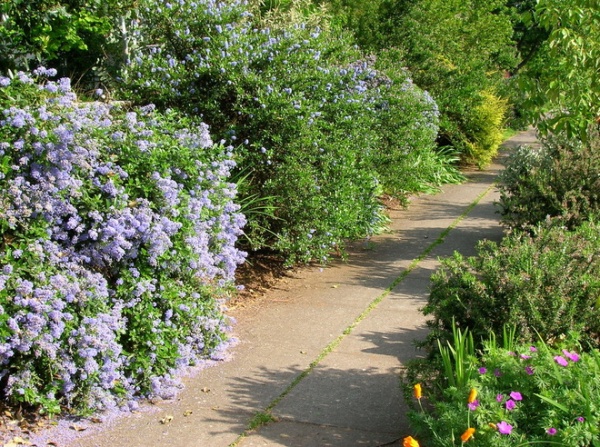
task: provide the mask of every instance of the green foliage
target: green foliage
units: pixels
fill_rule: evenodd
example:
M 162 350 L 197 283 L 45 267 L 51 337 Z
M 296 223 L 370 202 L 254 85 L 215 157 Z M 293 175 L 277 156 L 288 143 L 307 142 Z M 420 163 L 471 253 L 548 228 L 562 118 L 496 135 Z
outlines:
M 543 142 L 543 146 L 539 149 L 527 147 L 518 148 L 509 158 L 505 169 L 500 175 L 499 187 L 501 194 L 500 203 L 503 222 L 511 227 L 524 228 L 530 225 L 535 225 L 549 217 L 557 219 L 569 228 L 573 228 L 600 212 L 600 138 L 596 132 L 583 143 L 575 138 L 568 138 L 564 135 L 548 136 Z
M 531 19 L 547 32 L 548 36 L 534 58 L 528 64 L 521 78 L 521 85 L 528 93 L 530 101 L 527 105 L 542 131 L 564 131 L 570 136 L 577 136 L 586 140 L 589 131 L 600 114 L 600 3 L 596 0 L 540 0 L 537 4 Z
M 490 164 L 496 155 L 503 140 L 503 132 L 504 122 L 508 107 L 507 101 L 498 97 L 492 93 L 488 92 L 484 92 L 481 94 L 483 102 L 476 107 L 470 117 L 469 130 L 471 137 L 471 141 L 466 142 L 467 151 L 464 155 L 465 160 L 482 168 Z
M 598 445 L 599 435 L 600 409 L 597 404 L 600 400 L 600 355 L 597 350 L 582 353 L 576 336 L 570 336 L 563 342 L 551 346 L 541 343 L 518 345 L 512 350 L 497 347 L 494 343 L 487 341 L 481 359 L 472 361 L 471 368 L 480 372 L 474 375 L 466 388 L 445 387 L 441 395 L 432 392 L 426 387 L 423 392 L 424 404 L 417 406 L 410 401 L 413 410 L 408 414 L 417 439 L 425 445 L 435 447 L 463 446 L 460 437 L 469 428 L 476 429 L 469 444 L 486 447 L 545 445 L 562 445 L 589 447 Z M 477 391 L 477 400 L 468 404 L 469 387 Z M 411 387 L 412 383 L 406 383 L 406 388 Z
M 440 141 L 444 144 L 452 144 L 467 160 L 475 145 L 487 144 L 481 134 L 483 117 L 493 106 L 488 105 L 489 96 L 481 93 L 493 90 L 503 82 L 503 70 L 513 65 L 515 60 L 514 46 L 511 39 L 513 33 L 510 17 L 503 1 L 497 0 L 490 2 L 472 1 L 423 0 L 408 6 L 401 2 L 406 12 L 398 18 L 386 39 L 381 41 L 381 46 L 395 45 L 403 50 L 403 56 L 418 85 L 431 93 L 439 105 L 441 114 Z
M 402 67 L 399 51 L 389 50 L 380 53 L 374 66 L 390 80 L 381 87 L 385 100 L 378 108 L 375 125 L 379 140 L 378 148 L 373 157 L 373 163 L 385 192 L 400 198 L 411 192 L 434 192 L 439 185 L 446 183 L 457 183 L 464 179 L 456 167 L 458 159 L 452 151 L 435 150 L 435 142 L 439 128 L 439 115 L 438 106 L 431 96 L 414 85 L 406 69 Z
M 475 370 L 472 364 L 472 360 L 475 355 L 474 343 L 472 335 L 468 328 L 463 331 L 459 328 L 453 325 L 452 342 L 448 341 L 445 347 L 438 339 L 438 347 L 443 367 L 444 377 L 447 381 L 449 386 L 462 389 L 467 387 Z
M 505 325 L 515 326 L 517 340 L 532 342 L 539 334 L 545 340 L 552 340 L 574 330 L 581 332 L 583 338 L 596 345 L 600 339 L 600 321 L 598 311 L 600 264 L 600 246 L 599 225 L 589 222 L 571 232 L 557 226 L 541 226 L 536 229 L 534 237 L 528 234 L 510 234 L 499 244 L 488 241 L 480 243 L 477 256 L 466 258 L 457 253 L 452 257 L 443 260 L 442 266 L 432 277 L 431 294 L 423 311 L 434 318 L 427 323 L 431 329 L 430 343 L 439 338 L 443 341 L 451 338 L 454 325 L 472 331 L 476 343 L 491 332 L 499 334 Z
M 89 1 L 75 0 L 6 0 L 0 6 L 0 72 L 5 74 L 10 70 L 29 70 L 41 65 L 48 65 L 56 68 L 61 76 L 68 76 L 90 90 L 101 85 L 109 84 L 124 56 L 127 34 L 126 19 L 131 16 L 134 0 Z
M 252 249 L 268 248 L 280 251 L 289 263 L 316 259 L 324 261 L 348 239 L 365 236 L 379 230 L 384 219 L 377 197 L 384 191 L 399 194 L 431 187 L 455 174 L 442 155 L 432 155 L 436 128 L 436 105 L 430 97 L 412 84 L 405 71 L 392 59 L 380 63 L 373 58 L 363 58 L 346 33 L 330 31 L 296 22 L 302 19 L 313 24 L 319 20 L 302 8 L 303 2 L 290 2 L 288 23 L 272 11 L 262 12 L 260 19 L 254 17 L 243 3 L 209 4 L 194 8 L 185 2 L 165 10 L 150 0 L 142 9 L 139 33 L 145 37 L 126 72 L 126 94 L 136 101 L 152 101 L 162 108 L 173 107 L 186 114 L 202 116 L 216 136 L 235 147 L 236 160 L 242 172 L 249 172 L 241 201 L 267 199 L 273 213 L 255 213 L 245 230 Z

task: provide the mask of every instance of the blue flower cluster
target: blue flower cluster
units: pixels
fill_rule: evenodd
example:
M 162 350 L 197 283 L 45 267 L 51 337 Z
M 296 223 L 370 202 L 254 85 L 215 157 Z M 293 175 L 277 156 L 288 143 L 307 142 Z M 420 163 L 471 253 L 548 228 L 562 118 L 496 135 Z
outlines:
M 58 412 L 61 406 L 90 410 L 106 408 L 126 402 L 136 395 L 170 395 L 175 371 L 211 356 L 223 341 L 227 325 L 219 298 L 233 285 L 234 272 L 246 255 L 234 246 L 246 221 L 235 202 L 236 186 L 227 180 L 234 165 L 231 149 L 213 144 L 206 125 L 155 112 L 153 105 L 128 111 L 105 103 L 78 101 L 68 79 L 51 81 L 55 71 L 39 68 L 32 76 L 21 72 L 11 79 L 0 77 L 0 335 L 0 392 L 12 401 L 41 406 L 47 412 Z

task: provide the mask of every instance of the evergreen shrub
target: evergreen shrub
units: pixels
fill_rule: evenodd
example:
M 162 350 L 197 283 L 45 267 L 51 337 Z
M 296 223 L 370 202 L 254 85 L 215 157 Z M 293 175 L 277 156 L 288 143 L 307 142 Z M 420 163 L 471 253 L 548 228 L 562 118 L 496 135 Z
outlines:
M 552 135 L 543 140 L 542 148 L 520 147 L 508 158 L 505 169 L 500 175 L 499 187 L 501 194 L 500 202 L 502 219 L 506 225 L 517 228 L 525 228 L 543 221 L 549 217 L 560 220 L 562 224 L 572 229 L 600 211 L 600 138 L 597 133 L 592 133 L 586 144 L 575 138 L 568 138 L 564 135 Z
M 427 325 L 432 329 L 429 341 L 451 339 L 453 326 L 471 330 L 476 342 L 493 332 L 500 335 L 505 325 L 515 326 L 516 336 L 522 342 L 535 342 L 540 336 L 545 342 L 557 339 L 571 331 L 579 331 L 583 342 L 588 341 L 594 346 L 600 346 L 599 290 L 600 284 L 600 226 L 594 222 L 587 222 L 572 231 L 551 223 L 538 225 L 532 233 L 513 233 L 504 238 L 500 245 L 490 241 L 479 243 L 477 256 L 465 257 L 458 253 L 443 260 L 441 268 L 432 275 L 430 296 L 423 312 L 433 317 Z
M 245 2 L 182 1 L 167 5 L 154 0 L 147 0 L 143 5 L 139 22 L 140 46 L 125 74 L 127 95 L 136 101 L 149 100 L 161 107 L 175 107 L 188 114 L 199 116 L 210 125 L 215 136 L 234 146 L 240 174 L 245 177 L 244 196 L 264 200 L 272 213 L 254 213 L 245 231 L 252 249 L 275 248 L 289 261 L 327 260 L 332 250 L 342 248 L 345 240 L 364 236 L 380 230 L 384 218 L 377 198 L 388 185 L 399 190 L 402 179 L 402 168 L 391 185 L 388 173 L 381 176 L 376 168 L 382 164 L 377 157 L 388 150 L 384 141 L 396 130 L 406 136 L 408 127 L 435 126 L 434 105 L 402 75 L 397 86 L 389 89 L 390 77 L 377 70 L 372 59 L 363 57 L 344 32 L 335 32 L 294 22 L 282 26 L 280 22 L 271 20 L 276 26 L 268 28 L 252 15 L 253 11 Z M 399 154 L 411 152 L 417 143 L 395 138 L 396 147 L 389 149 Z M 393 112 L 402 113 L 404 103 L 407 110 L 398 118 L 390 118 L 384 110 L 391 104 Z M 428 151 L 432 143 L 428 140 L 420 151 Z M 425 126 L 428 112 L 434 122 Z M 392 128 L 401 121 L 406 128 Z
M 470 162 L 482 168 L 490 164 L 498 152 L 499 147 L 503 140 L 504 128 L 504 123 L 508 108 L 507 101 L 488 91 L 481 93 L 482 98 L 482 102 L 474 108 L 474 112 L 470 117 L 471 138 L 466 143 L 468 150 L 464 157 L 466 161 Z
M 228 324 L 219 299 L 232 286 L 235 269 L 245 256 L 234 246 L 245 221 L 234 201 L 236 189 L 227 179 L 234 163 L 228 150 L 213 144 L 206 125 L 155 112 L 152 106 L 127 110 L 101 102 L 79 102 L 66 77 L 55 82 L 43 79 L 56 71 L 39 68 L 33 77 L 20 71 L 13 79 L 0 78 L 0 393 L 8 404 L 30 406 L 48 413 L 57 413 L 63 408 L 80 413 L 122 405 L 135 396 L 168 396 L 174 391 L 176 370 L 218 356 Z

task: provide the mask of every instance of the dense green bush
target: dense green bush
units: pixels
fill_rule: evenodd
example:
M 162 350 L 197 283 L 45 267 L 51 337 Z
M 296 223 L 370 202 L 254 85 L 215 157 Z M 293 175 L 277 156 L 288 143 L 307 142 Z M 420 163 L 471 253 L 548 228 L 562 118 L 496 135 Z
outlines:
M 490 108 L 487 92 L 504 90 L 497 88 L 505 83 L 504 71 L 514 65 L 516 53 L 511 39 L 513 32 L 511 18 L 505 0 L 488 1 L 426 0 L 411 2 L 397 0 L 382 3 L 381 12 L 387 12 L 393 4 L 398 10 L 393 16 L 380 16 L 381 22 L 389 22 L 380 43 L 381 48 L 395 46 L 401 49 L 403 58 L 417 85 L 429 91 L 438 104 L 440 112 L 440 144 L 454 146 L 464 157 L 465 161 L 483 165 L 491 158 L 487 151 L 494 152 L 498 147 L 482 145 L 483 141 L 494 140 L 498 125 L 482 124 L 487 118 L 483 112 Z
M 456 167 L 458 160 L 454 153 L 434 148 L 439 128 L 439 111 L 436 103 L 431 96 L 414 85 L 406 69 L 402 67 L 400 54 L 398 50 L 381 51 L 375 63 L 375 67 L 390 80 L 380 86 L 383 102 L 379 105 L 376 115 L 376 131 L 381 141 L 371 159 L 385 192 L 400 198 L 411 192 L 431 192 L 438 186 L 444 183 L 458 182 L 463 179 Z
M 243 2 L 216 3 L 183 1 L 169 6 L 149 0 L 143 6 L 139 23 L 140 46 L 125 74 L 126 94 L 136 101 L 152 101 L 160 107 L 174 107 L 185 113 L 201 116 L 218 138 L 235 147 L 236 161 L 245 180 L 243 202 L 249 197 L 266 202 L 271 213 L 254 213 L 246 231 L 251 248 L 274 247 L 290 262 L 327 258 L 333 249 L 342 247 L 345 240 L 370 234 L 380 229 L 383 216 L 377 197 L 385 189 L 402 192 L 422 187 L 423 183 L 439 181 L 438 173 L 426 172 L 416 181 L 415 160 L 432 150 L 436 123 L 435 103 L 410 82 L 407 73 L 398 70 L 391 78 L 385 70 L 377 70 L 372 59 L 363 57 L 345 33 L 332 32 L 298 23 L 282 25 L 280 21 L 270 20 L 274 28 L 265 28 L 252 17 L 252 10 Z M 429 157 L 447 172 L 452 172 L 443 162 L 443 157 Z M 413 165 L 412 176 L 403 188 L 403 174 Z M 394 163 L 383 168 L 382 157 Z M 396 178 L 391 173 L 394 168 L 398 168 Z
M 100 102 L 79 102 L 66 77 L 56 82 L 43 80 L 56 72 L 39 67 L 34 78 L 20 71 L 13 79 L 0 77 L 0 392 L 5 402 L 54 414 L 66 409 L 84 413 L 125 403 L 135 395 L 171 396 L 177 370 L 218 355 L 228 324 L 219 299 L 233 287 L 235 267 L 245 259 L 235 244 L 245 220 L 234 201 L 236 188 L 227 179 L 234 164 L 229 151 L 212 142 L 206 125 L 155 112 L 153 106 L 126 110 Z
M 508 107 L 507 101 L 490 92 L 481 92 L 482 103 L 475 107 L 470 116 L 470 140 L 465 142 L 466 147 L 466 151 L 463 155 L 463 159 L 468 162 L 477 165 L 481 168 L 489 165 L 497 154 L 504 137 L 503 129 Z
M 5 0 L 0 5 L 0 73 L 7 75 L 8 71 L 31 70 L 40 65 L 51 66 L 58 70 L 59 76 L 68 76 L 82 88 L 89 90 L 109 84 L 113 84 L 112 79 L 120 65 L 127 56 L 128 36 L 126 21 L 135 14 L 135 2 L 131 0 L 67 0 Z
M 465 258 L 457 252 L 451 257 L 443 260 L 442 266 L 432 277 L 431 294 L 423 312 L 433 317 L 428 324 L 431 329 L 430 341 L 440 338 L 444 340 L 451 336 L 454 325 L 471 330 L 477 342 L 490 332 L 501 333 L 504 325 L 515 325 L 519 340 L 532 342 L 536 340 L 538 334 L 545 340 L 552 340 L 571 331 L 580 331 L 583 340 L 590 341 L 595 347 L 600 344 L 599 292 L 600 282 L 600 226 L 592 221 L 572 231 L 553 225 L 542 225 L 537 227 L 533 236 L 527 233 L 509 235 L 499 244 L 488 241 L 479 244 L 477 256 Z
M 561 135 L 550 136 L 543 141 L 543 146 L 539 149 L 527 147 L 518 148 L 509 158 L 505 169 L 500 175 L 499 187 L 501 194 L 500 203 L 503 222 L 512 227 L 522 228 L 539 223 L 549 217 L 558 219 L 569 228 L 575 227 L 600 211 L 600 138 L 597 133 L 593 133 L 587 142 L 583 143 L 579 140 Z

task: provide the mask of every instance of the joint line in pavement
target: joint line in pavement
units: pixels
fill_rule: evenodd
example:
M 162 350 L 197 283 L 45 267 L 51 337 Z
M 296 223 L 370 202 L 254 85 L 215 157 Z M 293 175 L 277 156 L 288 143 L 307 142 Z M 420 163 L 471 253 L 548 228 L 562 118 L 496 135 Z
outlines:
M 462 221 L 466 218 L 473 209 L 492 189 L 496 185 L 493 184 L 480 194 L 439 236 L 421 252 L 399 276 L 395 278 L 389 286 L 367 306 L 365 310 L 348 326 L 344 330 L 338 337 L 329 343 L 309 365 L 308 367 L 297 376 L 293 380 L 280 395 L 275 398 L 263 411 L 257 413 L 253 419 L 256 419 L 256 415 L 270 416 L 261 419 L 265 420 L 265 425 L 274 419 L 271 416 L 272 411 L 281 401 L 285 397 L 306 377 L 310 374 L 321 361 L 340 344 L 345 337 L 350 334 L 355 327 L 363 320 L 417 267 L 436 247 L 444 242 L 448 234 Z M 237 447 L 242 441 L 246 437 L 257 428 L 256 424 L 249 424 L 249 427 L 228 447 Z

